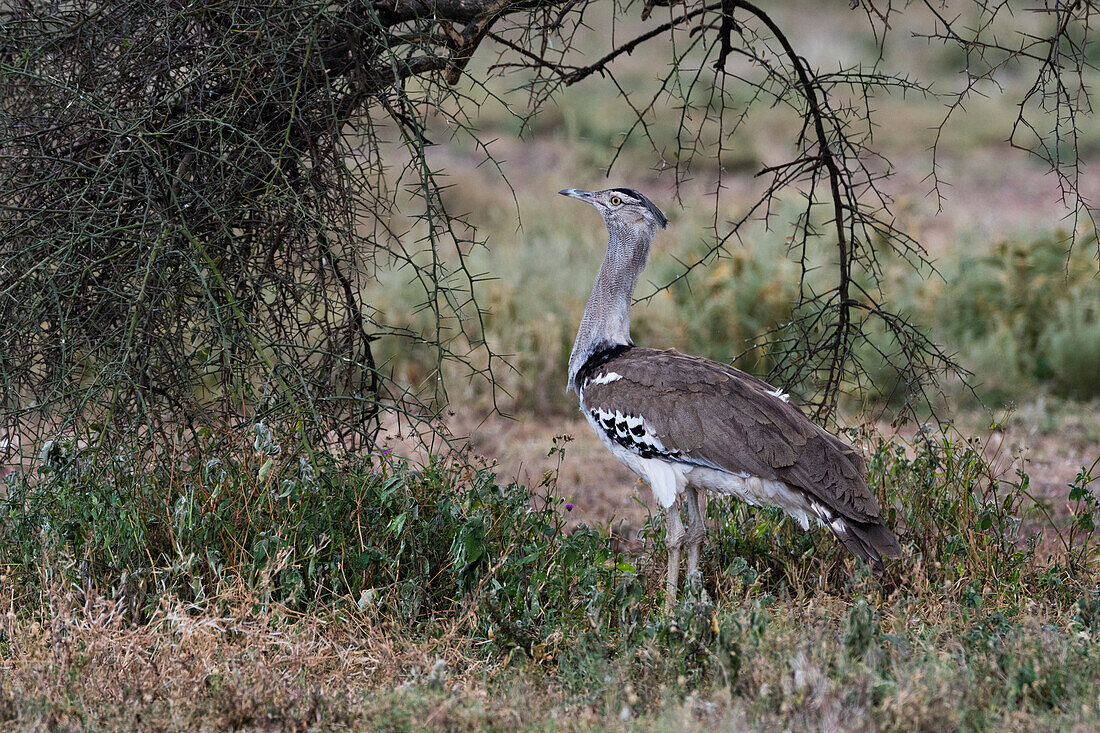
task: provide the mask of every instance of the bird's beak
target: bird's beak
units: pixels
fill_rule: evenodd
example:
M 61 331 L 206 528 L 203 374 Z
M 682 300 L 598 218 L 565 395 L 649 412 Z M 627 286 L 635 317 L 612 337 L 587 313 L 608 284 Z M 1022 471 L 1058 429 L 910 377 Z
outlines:
M 559 194 L 566 196 L 585 200 L 590 198 L 596 192 L 574 189 L 564 189 L 559 192 Z

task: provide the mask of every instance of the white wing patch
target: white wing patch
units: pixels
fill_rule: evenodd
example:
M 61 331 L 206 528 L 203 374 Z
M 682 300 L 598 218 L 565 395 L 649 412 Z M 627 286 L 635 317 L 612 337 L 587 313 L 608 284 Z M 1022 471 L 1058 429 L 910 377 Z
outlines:
M 604 385 L 622 379 L 622 375 L 614 372 L 606 372 L 591 379 L 589 383 L 595 385 Z
M 584 413 L 593 429 L 617 458 L 632 471 L 646 480 L 659 504 L 665 508 L 671 507 L 687 483 L 684 468 L 677 460 L 680 451 L 668 450 L 641 416 L 628 415 L 618 411 L 613 412 L 603 409 L 585 409 Z
M 634 451 L 644 458 L 663 457 L 678 457 L 679 451 L 667 449 L 654 431 L 646 423 L 643 417 L 623 413 L 617 410 L 613 412 L 599 408 L 591 410 L 591 415 L 611 439 L 626 448 Z
M 782 392 L 782 389 L 777 388 L 773 391 L 768 391 L 767 394 L 777 398 L 783 402 L 788 403 L 790 402 L 790 398 L 789 394 Z

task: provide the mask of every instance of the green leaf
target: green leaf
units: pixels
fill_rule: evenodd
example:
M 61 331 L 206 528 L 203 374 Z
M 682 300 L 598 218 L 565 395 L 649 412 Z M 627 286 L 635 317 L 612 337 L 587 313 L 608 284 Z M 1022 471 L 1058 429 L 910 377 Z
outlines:
M 381 501 L 384 502 L 388 500 L 402 483 L 402 478 L 400 475 L 396 475 L 389 478 L 382 486 L 379 491 Z
M 391 520 L 387 528 L 388 533 L 395 535 L 399 535 L 403 529 L 407 516 L 407 512 L 403 512 Z
M 261 467 L 257 475 L 258 481 L 262 482 L 266 478 L 270 471 L 273 465 L 273 459 L 269 457 Z
M 476 563 L 485 553 L 484 544 L 481 537 L 474 534 L 467 534 L 464 539 L 464 546 L 466 566 L 469 567 Z

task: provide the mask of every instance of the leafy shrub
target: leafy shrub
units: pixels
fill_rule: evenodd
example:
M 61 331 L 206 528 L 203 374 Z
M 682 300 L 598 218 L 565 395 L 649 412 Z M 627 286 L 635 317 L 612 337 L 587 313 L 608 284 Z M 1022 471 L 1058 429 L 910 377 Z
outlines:
M 1100 297 L 1095 297 L 1097 284 L 1093 283 L 1093 291 L 1075 292 L 1071 300 L 1061 303 L 1044 330 L 1039 347 L 1046 357 L 1051 372 L 1059 391 L 1070 397 L 1078 399 L 1089 399 L 1100 396 Z
M 8 494 L 0 500 L 0 563 L 10 568 L 23 590 L 41 589 L 43 566 L 61 570 L 70 582 L 112 587 L 120 583 L 139 583 L 145 592 L 176 593 L 200 602 L 224 579 L 244 580 L 260 599 L 301 608 L 343 601 L 375 606 L 413 626 L 437 617 L 453 617 L 473 598 L 482 632 L 495 625 L 504 639 L 529 651 L 560 625 L 617 609 L 607 623 L 624 624 L 627 604 L 642 599 L 636 571 L 611 552 L 608 538 L 589 528 L 566 534 L 547 481 L 534 492 L 518 485 L 500 485 L 491 472 L 434 461 L 425 468 L 375 455 L 341 461 L 322 454 L 309 459 L 284 453 L 271 429 L 261 423 L 253 426 L 254 440 L 185 468 L 159 462 L 148 470 L 133 471 L 130 456 L 101 460 L 106 450 L 52 445 L 35 475 L 10 476 Z
M 974 257 L 964 252 L 946 263 L 943 271 L 946 284 L 934 299 L 933 318 L 950 346 L 959 349 L 961 361 L 976 373 L 976 383 L 994 400 L 1003 401 L 1020 398 L 1035 382 L 1051 382 L 1062 394 L 1086 400 L 1100 393 L 1100 290 L 1096 285 L 1093 257 L 1094 242 L 1079 244 L 1073 252 L 1067 253 L 1063 239 L 1055 236 L 1029 242 L 1015 241 L 1000 243 L 988 256 Z
M 1005 598 L 1034 594 L 1041 585 L 1061 601 L 1077 599 L 1081 584 L 1088 582 L 1099 561 L 1096 527 L 1100 524 L 1100 507 L 1089 487 L 1093 477 L 1084 470 L 1070 487 L 1071 517 L 1056 522 L 1032 498 L 1028 475 L 1021 472 L 1010 478 L 1002 476 L 986 461 L 979 443 L 922 428 L 913 447 L 851 432 L 855 442 L 862 438 L 869 451 L 869 485 L 879 498 L 887 525 L 894 529 L 905 551 L 905 560 L 888 568 L 883 587 L 922 582 L 953 585 L 963 594 L 970 583 L 979 588 L 994 587 Z M 704 550 L 704 566 L 710 568 L 705 590 L 728 604 L 751 598 L 810 594 L 823 587 L 841 595 L 872 591 L 877 585 L 866 568 L 859 573 L 857 561 L 822 527 L 805 530 L 778 509 L 754 507 L 735 500 L 710 497 L 707 508 L 710 531 Z M 663 522 L 655 522 L 642 530 L 654 540 L 656 556 L 662 557 Z M 1059 543 L 1053 560 L 1038 551 L 1045 535 Z
M 999 480 L 975 443 L 924 430 L 919 433 L 915 453 L 912 457 L 901 447 L 879 439 L 869 465 L 871 481 L 887 499 L 884 506 L 889 522 L 898 524 L 919 561 L 932 566 L 927 572 L 953 581 L 959 578 L 976 578 L 990 581 L 1014 574 L 1016 582 L 1034 559 L 1034 545 L 1020 547 L 1019 527 L 1027 505 L 1027 497 L 1019 485 L 1007 485 Z
M 383 681 L 365 700 L 375 724 L 393 727 L 410 717 L 438 723 L 437 712 L 467 700 L 472 721 L 496 720 L 482 697 L 463 697 L 435 668 L 454 664 L 454 675 L 471 695 L 485 684 L 499 696 L 510 685 L 541 692 L 504 708 L 583 709 L 600 721 L 668 715 L 670 708 L 713 722 L 714 711 L 729 709 L 732 727 L 804 728 L 831 709 L 845 709 L 884 728 L 996 726 L 1005 710 L 1066 720 L 1065 702 L 1095 701 L 1095 632 L 1100 607 L 1094 591 L 1098 506 L 1087 470 L 1070 487 L 1071 526 L 1060 530 L 1071 551 L 1066 565 L 1041 562 L 1034 537 L 1020 536 L 1028 488 L 1025 474 L 1008 483 L 994 476 L 977 445 L 924 431 L 909 448 L 883 441 L 868 442 L 870 481 L 908 553 L 882 580 L 870 576 L 821 528 L 804 531 L 776 511 L 716 499 L 708 503 L 711 530 L 699 576 L 686 578 L 679 605 L 668 617 L 660 610 L 665 522 L 653 518 L 641 531 L 649 561 L 623 557 L 601 530 L 563 526 L 551 475 L 536 487 L 501 486 L 489 471 L 438 459 L 422 467 L 378 455 L 346 457 L 292 455 L 278 431 L 260 423 L 193 464 L 162 461 L 136 471 L 137 461 L 79 445 L 52 444 L 34 474 L 11 477 L 0 505 L 0 557 L 13 603 L 0 632 L 0 652 L 10 654 L 70 597 L 91 588 L 129 602 L 127 618 L 139 634 L 181 623 L 155 609 L 176 608 L 173 596 L 198 620 L 243 613 L 270 619 L 287 606 L 345 640 L 363 634 L 384 647 L 398 637 L 412 651 L 389 663 L 401 669 L 422 658 L 433 671 L 402 671 L 392 689 Z M 82 679 L 89 653 L 62 653 L 66 680 Z M 54 631 L 43 631 L 43 649 L 68 649 Z M 285 625 L 263 631 L 283 644 Z M 216 633 L 219 643 L 234 643 L 235 633 Z M 78 626 L 79 610 L 61 614 Z
M 116 589 L 128 599 L 137 622 L 168 595 L 184 598 L 196 614 L 224 602 L 223 586 L 246 587 L 250 605 L 385 619 L 384 627 L 430 643 L 445 638 L 483 659 L 519 660 L 552 674 L 563 688 L 612 710 L 638 714 L 657 709 L 669 699 L 727 689 L 756 700 L 761 714 L 782 716 L 804 693 L 776 654 L 776 634 L 799 635 L 786 612 L 808 598 L 841 604 L 820 664 L 831 678 L 867 686 L 868 705 L 898 685 L 889 651 L 901 634 L 886 629 L 911 617 L 904 604 L 949 595 L 959 618 L 974 628 L 958 652 L 1000 681 L 994 696 L 1007 705 L 1048 708 L 1071 683 L 1011 626 L 1027 598 L 1064 609 L 1084 629 L 1096 623 L 1095 597 L 1081 588 L 1095 570 L 1097 506 L 1087 471 L 1070 487 L 1076 506 L 1064 539 L 1077 551 L 1067 564 L 1044 564 L 1037 559 L 1038 538 L 1021 536 L 1020 523 L 1027 518 L 1028 479 L 998 480 L 974 444 L 924 432 L 910 449 L 878 439 L 870 444 L 869 478 L 908 555 L 881 580 L 872 577 L 822 528 L 804 531 L 777 511 L 712 499 L 707 510 L 712 528 L 699 577 L 685 579 L 681 602 L 670 617 L 660 612 L 665 523 L 654 518 L 641 531 L 651 563 L 622 556 L 606 533 L 584 526 L 565 531 L 551 476 L 533 489 L 498 483 L 490 471 L 440 460 L 420 467 L 379 455 L 305 458 L 287 451 L 278 431 L 258 423 L 245 440 L 227 441 L 202 462 L 134 469 L 135 462 L 86 447 L 56 444 L 46 451 L 36 473 L 9 478 L 9 494 L 0 500 L 0 560 L 23 609 L 49 608 L 59 585 Z M 920 641 L 917 629 L 904 638 Z

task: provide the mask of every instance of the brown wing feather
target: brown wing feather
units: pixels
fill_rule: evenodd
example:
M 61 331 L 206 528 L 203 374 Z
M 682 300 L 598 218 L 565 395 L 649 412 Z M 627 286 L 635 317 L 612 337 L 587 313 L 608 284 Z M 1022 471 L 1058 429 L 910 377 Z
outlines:
M 736 473 L 741 471 L 770 480 L 779 480 L 803 490 L 835 512 L 858 522 L 877 522 L 880 518 L 879 504 L 866 485 L 863 460 L 855 450 L 814 423 L 795 406 L 776 397 L 771 385 L 725 364 L 669 351 L 634 348 L 604 364 L 598 373 L 618 373 L 622 378 L 605 384 L 588 383 L 583 389 L 586 406 L 643 416 L 666 448 L 679 450 L 685 458 Z

